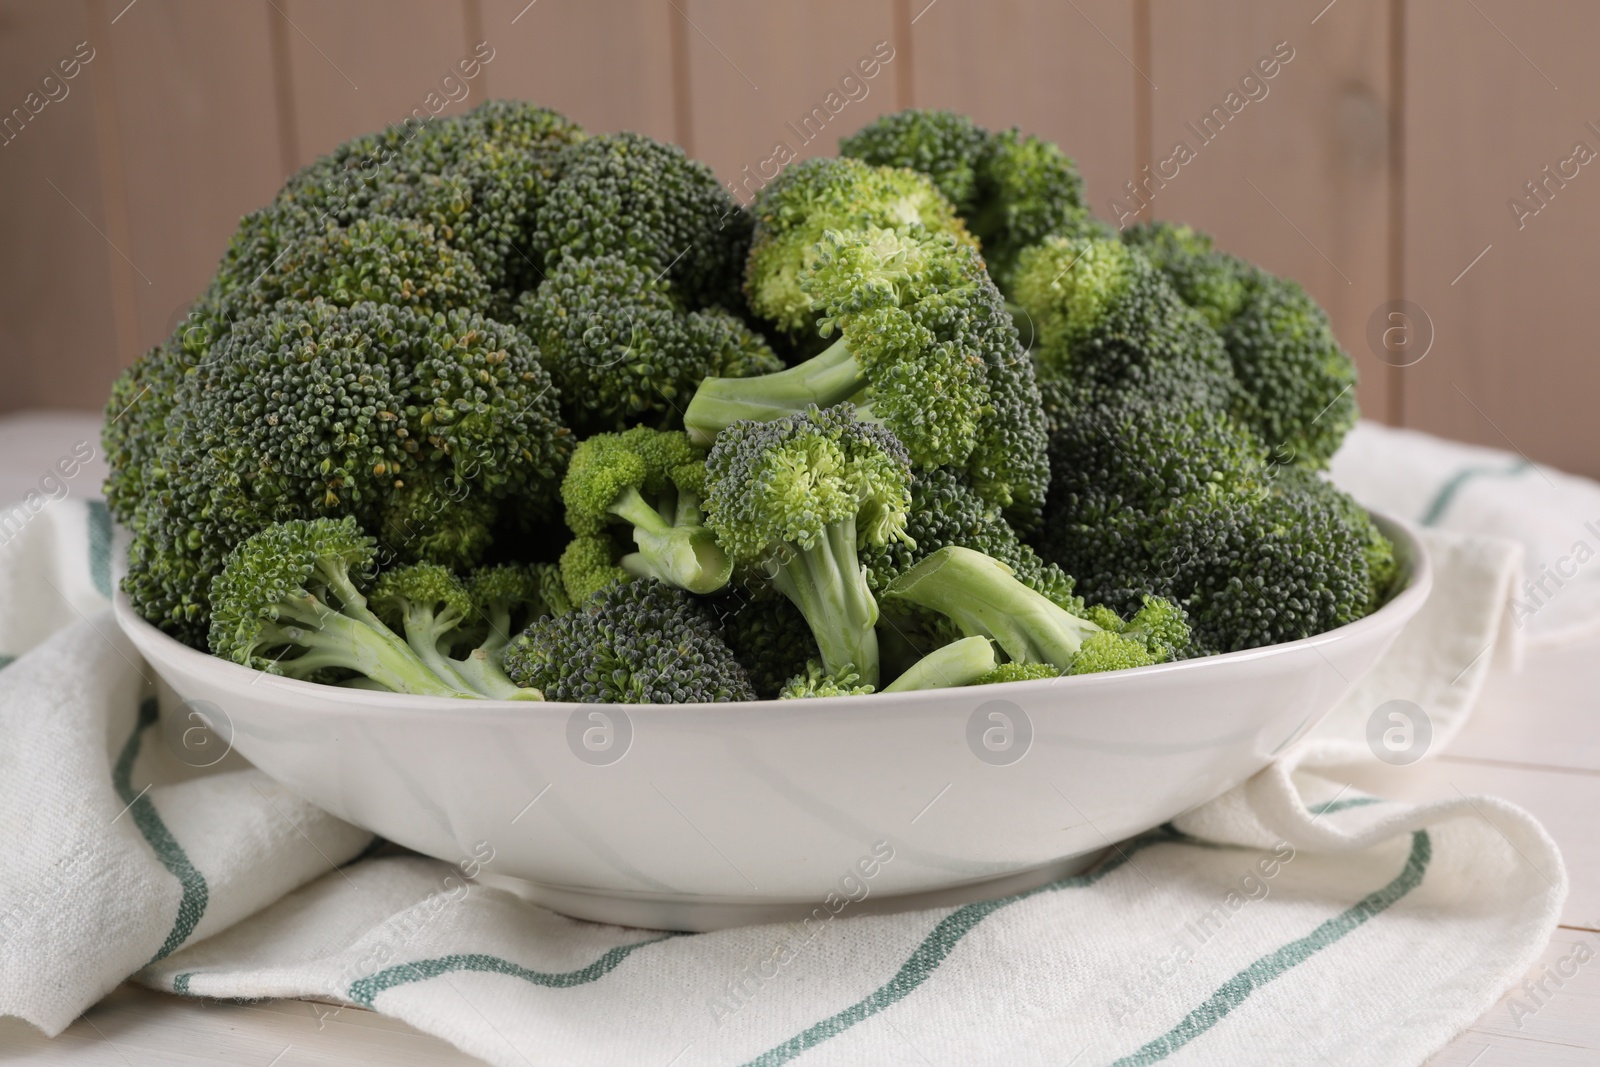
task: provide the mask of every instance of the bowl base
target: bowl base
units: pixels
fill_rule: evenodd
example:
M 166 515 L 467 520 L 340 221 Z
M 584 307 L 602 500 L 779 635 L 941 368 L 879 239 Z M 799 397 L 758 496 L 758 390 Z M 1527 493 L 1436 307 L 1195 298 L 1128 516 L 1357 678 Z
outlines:
M 831 917 L 826 905 L 817 900 L 776 900 L 621 892 L 553 886 L 486 871 L 478 877 L 481 883 L 505 890 L 527 901 L 575 919 L 638 928 L 701 933 L 752 925 L 800 922 L 815 913 Z M 835 915 L 883 914 L 954 906 L 1026 892 L 1062 878 L 1078 875 L 1097 865 L 1112 849 L 1101 848 L 1021 871 L 937 889 L 894 895 L 872 894 L 859 901 L 848 902 Z

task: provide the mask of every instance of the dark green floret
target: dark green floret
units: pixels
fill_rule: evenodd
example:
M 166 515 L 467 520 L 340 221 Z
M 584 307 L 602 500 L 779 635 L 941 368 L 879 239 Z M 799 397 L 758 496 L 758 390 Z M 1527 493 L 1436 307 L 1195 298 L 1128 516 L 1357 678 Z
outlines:
M 719 635 L 716 621 L 705 606 L 684 592 L 649 578 L 613 584 L 563 615 L 541 619 L 513 640 L 504 657 L 506 672 L 516 683 L 541 689 L 548 699 L 589 703 L 686 703 L 752 700 L 757 698 L 745 673 Z
M 878 426 L 858 421 L 849 406 L 840 406 L 763 422 L 737 421 L 719 437 L 707 460 L 706 523 L 735 562 L 770 576 L 772 584 L 795 604 L 810 626 L 827 673 L 837 676 L 852 668 L 866 685 L 878 684 L 879 656 L 875 628 L 879 612 L 857 549 L 902 538 L 909 500 L 910 466 L 904 448 L 894 436 Z
M 752 581 L 748 588 L 734 587 L 731 595 L 712 602 L 721 622 L 723 637 L 749 675 L 756 692 L 761 699 L 775 699 L 788 680 L 806 671 L 807 663 L 820 655 L 808 623 L 793 602 L 764 583 Z

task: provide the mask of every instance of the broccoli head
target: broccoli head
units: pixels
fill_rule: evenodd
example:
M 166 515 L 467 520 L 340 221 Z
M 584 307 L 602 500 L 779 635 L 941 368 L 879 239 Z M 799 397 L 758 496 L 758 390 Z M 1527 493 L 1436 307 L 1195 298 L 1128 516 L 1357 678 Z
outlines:
M 587 703 L 687 703 L 736 701 L 757 699 L 747 676 L 719 635 L 716 622 L 704 606 L 684 592 L 649 578 L 614 583 L 564 615 L 543 618 L 513 640 L 504 655 L 505 672 L 518 684 L 542 689 L 549 699 Z
M 537 216 L 536 243 L 550 264 L 569 257 L 617 256 L 654 276 L 663 276 L 687 308 L 697 309 L 716 304 L 736 308 L 738 287 L 751 222 L 706 164 L 689 159 L 682 149 L 633 132 L 595 136 L 566 149 L 560 164 L 561 174 Z
M 1008 661 L 999 664 L 991 671 L 977 679 L 973 684 L 980 685 L 1037 680 L 1058 677 L 1062 672 L 1052 664 L 1039 662 L 1021 663 Z
M 810 334 L 814 318 L 812 297 L 802 285 L 802 279 L 827 231 L 846 233 L 873 228 L 898 229 L 917 224 L 932 234 L 947 234 L 960 243 L 976 247 L 949 204 L 928 179 L 909 170 L 869 166 L 851 159 L 818 157 L 791 165 L 761 191 L 753 207 L 755 228 L 745 272 L 744 291 L 752 311 L 789 334 Z
M 808 662 L 820 655 L 807 621 L 792 601 L 763 584 L 753 582 L 748 591 L 735 588 L 735 594 L 712 602 L 721 620 L 723 637 L 747 672 L 758 696 L 763 699 L 775 699 L 788 680 L 806 672 Z
M 816 409 L 768 422 L 738 421 L 721 435 L 707 460 L 706 524 L 734 560 L 770 574 L 773 585 L 797 606 L 811 628 L 827 673 L 837 676 L 852 668 L 866 685 L 878 684 L 879 658 L 875 626 L 879 615 L 857 549 L 903 538 L 909 497 L 910 465 L 902 444 L 885 429 L 858 420 L 848 405 L 824 410 Z
M 837 675 L 828 674 L 820 662 L 810 660 L 803 671 L 791 678 L 778 694 L 778 699 L 800 699 L 826 697 L 871 695 L 875 690 L 874 685 L 862 683 L 859 675 L 852 670 L 846 670 Z

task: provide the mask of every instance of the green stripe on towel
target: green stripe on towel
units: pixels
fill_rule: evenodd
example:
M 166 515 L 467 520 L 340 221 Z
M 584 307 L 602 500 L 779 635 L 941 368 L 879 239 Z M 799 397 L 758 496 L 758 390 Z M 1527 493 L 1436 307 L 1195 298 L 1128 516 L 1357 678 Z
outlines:
M 614 947 L 586 967 L 566 972 L 546 972 L 528 969 L 497 956 L 482 954 L 457 954 L 393 966 L 352 982 L 347 995 L 347 999 L 370 1009 L 376 996 L 387 989 L 457 971 L 505 974 L 546 988 L 567 988 L 593 982 L 609 973 L 636 949 L 683 935 L 679 933 L 669 933 L 654 938 Z
M 1398 901 L 1421 883 L 1431 858 L 1431 839 L 1426 831 L 1413 832 L 1413 845 L 1406 864 L 1394 880 L 1300 938 L 1259 959 L 1224 984 L 1174 1028 L 1133 1053 L 1116 1061 L 1111 1067 L 1141 1067 L 1161 1061 L 1213 1027 L 1234 1008 L 1243 1003 L 1251 993 L 1337 941 Z
M 105 503 L 97 499 L 88 501 L 87 509 L 88 517 L 89 570 L 94 586 L 101 595 L 109 599 L 112 595 L 111 572 L 111 555 L 112 529 L 110 517 Z
M 1516 476 L 1534 467 L 1526 459 L 1519 459 L 1507 467 L 1471 467 L 1462 469 L 1443 484 L 1419 521 L 1422 526 L 1432 526 L 1440 520 L 1462 486 L 1475 478 L 1488 475 L 1504 477 Z
M 136 794 L 131 785 L 132 770 L 140 750 L 142 734 L 158 719 L 158 706 L 155 698 L 148 698 L 140 706 L 137 723 L 116 762 L 112 775 L 114 787 L 147 842 L 169 872 L 179 879 L 182 889 L 176 920 L 162 946 L 147 964 L 159 961 L 183 944 L 200 920 L 208 903 L 208 885 L 164 823 L 149 797 L 142 792 Z
M 963 937 L 989 915 L 1011 903 L 1045 892 L 1090 886 L 1130 861 L 1130 855 L 1156 844 L 1176 842 L 1172 833 L 1163 829 L 1137 838 L 1118 849 L 1118 855 L 1089 874 L 1066 878 L 1020 894 L 994 900 L 976 902 L 956 909 L 937 924 L 890 981 L 861 1001 L 812 1026 L 747 1063 L 744 1067 L 772 1067 L 789 1062 L 804 1052 L 902 1000 L 930 977 Z

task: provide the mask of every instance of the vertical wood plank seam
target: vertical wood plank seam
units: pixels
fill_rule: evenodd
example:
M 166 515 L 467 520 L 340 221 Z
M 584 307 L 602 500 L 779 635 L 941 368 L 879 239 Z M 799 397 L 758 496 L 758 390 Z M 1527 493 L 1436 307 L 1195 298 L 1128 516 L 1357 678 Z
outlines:
M 1133 45 L 1135 70 L 1131 74 L 1134 89 L 1132 174 L 1142 176 L 1153 161 L 1153 88 L 1150 82 L 1156 78 L 1152 66 L 1152 17 L 1151 0 L 1134 0 L 1131 11 Z M 1149 73 L 1150 81 L 1139 72 Z
M 688 13 L 678 10 L 677 0 L 660 0 L 668 5 L 669 40 L 674 127 L 677 142 L 689 156 L 694 157 L 694 134 L 692 88 L 690 80 L 690 64 L 687 34 Z M 690 0 L 681 0 L 685 5 Z
M 261 0 L 268 23 L 275 109 L 277 114 L 277 131 L 282 173 L 281 177 L 285 179 L 300 167 L 295 101 L 292 82 L 292 68 L 285 20 L 268 0 Z
M 85 0 L 85 13 L 89 36 L 98 61 L 90 72 L 104 221 L 108 239 L 104 248 L 110 274 L 113 312 L 117 342 L 112 368 L 119 371 L 140 356 L 138 304 L 133 267 L 115 250 L 120 247 L 134 254 L 128 221 L 124 163 L 115 100 L 115 64 L 110 38 L 110 26 L 102 0 Z
M 1404 299 L 1406 280 L 1406 114 L 1407 110 L 1406 59 L 1406 0 L 1389 0 L 1389 70 L 1390 92 L 1388 142 L 1388 178 L 1389 182 L 1387 299 Z M 1402 426 L 1406 423 L 1404 367 L 1385 366 L 1387 397 L 1385 421 L 1392 425 Z
M 914 107 L 914 83 L 913 30 L 911 10 L 911 0 L 892 0 L 892 28 L 895 51 L 895 85 L 896 110 Z
M 462 0 L 462 9 L 464 40 L 463 45 L 463 55 L 470 55 L 478 43 L 485 41 L 480 0 Z M 479 90 L 483 98 L 468 105 L 475 106 L 483 100 L 491 98 L 489 75 L 489 68 L 485 66 L 480 68 Z

